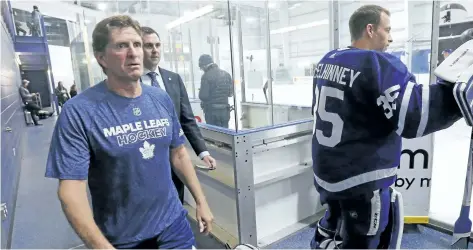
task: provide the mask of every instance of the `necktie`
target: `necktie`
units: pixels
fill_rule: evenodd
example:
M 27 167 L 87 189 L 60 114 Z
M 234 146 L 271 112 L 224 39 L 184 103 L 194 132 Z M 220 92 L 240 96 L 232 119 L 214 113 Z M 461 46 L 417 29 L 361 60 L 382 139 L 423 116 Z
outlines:
M 159 84 L 157 80 L 157 75 L 159 75 L 155 72 L 150 72 L 146 74 L 151 78 L 151 85 L 156 87 L 160 88 Z

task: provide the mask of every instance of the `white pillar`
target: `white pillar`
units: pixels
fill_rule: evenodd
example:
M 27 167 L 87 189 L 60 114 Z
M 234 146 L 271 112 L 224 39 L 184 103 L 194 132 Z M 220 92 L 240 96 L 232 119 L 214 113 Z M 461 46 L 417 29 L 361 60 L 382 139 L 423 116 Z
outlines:
M 415 1 L 404 0 L 404 12 L 406 15 L 407 20 L 405 30 L 406 28 L 407 40 L 405 46 L 405 63 L 410 72 L 412 68 L 411 68 L 413 56 L 413 48 L 415 48 L 414 44 L 419 36 L 418 31 L 413 30 L 414 24 L 414 15 L 416 15 L 415 10 Z
M 286 1 L 280 1 L 279 4 L 280 11 L 279 12 L 279 16 L 280 28 L 286 27 L 290 26 L 289 17 L 288 2 Z M 285 67 L 289 67 L 290 45 L 289 36 L 289 32 L 285 32 L 279 35 L 283 36 L 282 37 L 283 53 L 283 62 Z M 279 66 L 279 62 L 278 65 L 273 65 L 275 68 Z

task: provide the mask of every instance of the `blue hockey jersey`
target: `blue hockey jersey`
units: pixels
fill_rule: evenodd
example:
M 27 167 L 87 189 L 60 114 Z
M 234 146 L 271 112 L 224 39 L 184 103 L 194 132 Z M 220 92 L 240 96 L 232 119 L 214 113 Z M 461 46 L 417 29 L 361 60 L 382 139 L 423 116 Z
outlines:
M 461 118 L 461 114 L 452 93 L 454 87 L 441 84 L 423 85 L 416 82 L 415 78 L 399 59 L 389 54 L 375 51 L 350 48 L 334 50 L 325 55 L 317 65 L 313 82 L 313 97 L 312 110 L 314 118 L 312 153 L 315 184 L 321 195 L 344 196 L 351 196 L 357 193 L 371 191 L 391 186 L 395 182 L 397 168 L 400 163 L 402 137 L 407 138 L 420 137 L 448 127 Z

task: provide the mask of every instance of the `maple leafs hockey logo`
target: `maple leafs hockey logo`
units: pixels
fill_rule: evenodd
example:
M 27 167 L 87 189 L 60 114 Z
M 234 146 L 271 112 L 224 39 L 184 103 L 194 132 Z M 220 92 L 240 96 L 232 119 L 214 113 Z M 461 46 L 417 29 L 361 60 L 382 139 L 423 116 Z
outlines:
M 380 106 L 382 105 L 384 110 L 385 110 L 385 115 L 389 120 L 393 115 L 393 110 L 396 110 L 396 103 L 393 103 L 397 98 L 399 96 L 399 92 L 396 92 L 400 89 L 400 85 L 396 85 L 391 87 L 384 91 L 384 95 L 381 95 L 377 100 L 377 105 Z
M 146 141 L 145 141 L 142 148 L 140 147 L 139 149 L 142 155 L 143 159 L 149 159 L 153 157 L 154 157 L 154 151 L 155 145 L 153 144 L 151 144 Z

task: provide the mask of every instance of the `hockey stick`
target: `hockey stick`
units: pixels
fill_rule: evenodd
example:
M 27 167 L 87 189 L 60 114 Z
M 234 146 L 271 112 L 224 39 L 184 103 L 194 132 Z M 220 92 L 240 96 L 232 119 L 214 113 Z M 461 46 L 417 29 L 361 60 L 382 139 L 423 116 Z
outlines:
M 464 249 L 468 248 L 468 244 L 469 240 L 471 234 L 472 222 L 469 217 L 472 192 L 473 178 L 472 154 L 473 152 L 473 131 L 472 129 L 471 138 L 469 152 L 468 163 L 465 183 L 463 199 L 461 210 L 459 216 L 454 225 L 453 236 L 451 248 L 454 249 Z

